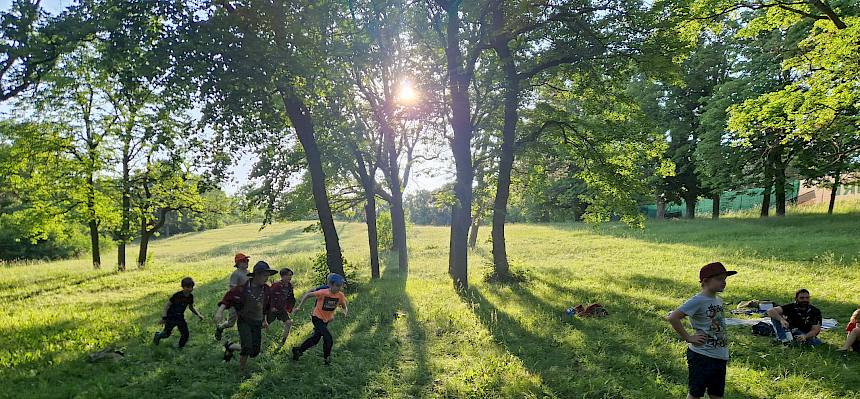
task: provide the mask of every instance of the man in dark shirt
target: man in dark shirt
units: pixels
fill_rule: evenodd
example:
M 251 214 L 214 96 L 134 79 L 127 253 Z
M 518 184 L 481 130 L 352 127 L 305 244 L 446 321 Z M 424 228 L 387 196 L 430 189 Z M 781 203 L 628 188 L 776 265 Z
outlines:
M 177 347 L 182 349 L 186 344 L 190 335 L 186 321 L 184 318 L 184 313 L 187 308 L 201 320 L 203 320 L 202 316 L 194 307 L 194 299 L 192 293 L 195 283 L 191 277 L 184 277 L 181 282 L 182 290 L 175 293 L 168 301 L 165 306 L 160 323 L 164 325 L 163 331 L 154 333 L 153 344 L 158 345 L 160 340 L 170 336 L 174 328 L 178 328 L 181 335 Z
M 820 345 L 821 341 L 817 337 L 821 331 L 822 317 L 820 310 L 810 303 L 811 297 L 809 291 L 805 289 L 799 289 L 795 295 L 795 302 L 786 305 L 775 307 L 769 310 L 768 314 L 771 318 L 778 339 L 784 343 L 789 343 L 793 341 L 812 346 Z M 787 332 L 793 336 L 793 339 L 789 338 Z

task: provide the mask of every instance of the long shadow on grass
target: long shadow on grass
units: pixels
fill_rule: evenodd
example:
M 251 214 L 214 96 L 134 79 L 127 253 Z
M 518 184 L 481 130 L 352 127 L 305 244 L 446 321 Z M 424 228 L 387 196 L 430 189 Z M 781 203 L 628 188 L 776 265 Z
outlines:
M 677 397 L 686 377 L 678 360 L 664 356 L 654 349 L 653 337 L 647 336 L 645 332 L 661 329 L 659 322 L 632 312 L 617 311 L 618 315 L 605 319 L 571 320 L 562 321 L 559 315 L 563 314 L 562 296 L 575 294 L 559 292 L 558 303 L 550 303 L 533 295 L 528 288 L 518 284 L 503 286 L 492 284 L 485 286 L 488 292 L 508 302 L 521 302 L 529 313 L 537 314 L 537 320 L 529 325 L 505 312 L 479 290 L 472 287 L 463 293 L 464 300 L 473 304 L 475 314 L 497 341 L 506 347 L 510 353 L 518 357 L 531 373 L 540 376 L 545 386 L 559 397 Z M 634 300 L 622 295 L 612 294 L 613 300 L 619 303 L 628 303 Z
M 829 215 L 790 215 L 783 218 L 754 219 L 732 218 L 715 221 L 707 220 L 651 222 L 643 231 L 616 225 L 609 225 L 593 230 L 599 234 L 650 243 L 660 246 L 681 245 L 698 247 L 711 252 L 716 252 L 725 258 L 735 258 L 739 255 L 754 259 L 769 260 L 776 259 L 794 262 L 803 261 L 820 261 L 844 266 L 853 265 L 860 261 L 860 241 L 856 240 L 857 227 L 860 222 L 860 213 Z M 550 225 L 553 229 L 568 231 L 582 227 L 563 225 Z
M 88 320 L 84 322 L 34 326 L 29 337 L 19 337 L 21 345 L 45 345 L 36 358 L 19 362 L 12 367 L 0 370 L 0 375 L 10 391 L 21 393 L 22 397 L 48 398 L 53 397 L 161 397 L 172 392 L 199 393 L 204 396 L 221 395 L 237 388 L 240 381 L 235 372 L 235 363 L 228 369 L 221 360 L 219 345 L 212 340 L 213 329 L 211 318 L 215 304 L 223 294 L 226 278 L 195 287 L 195 300 L 198 310 L 209 319 L 201 324 L 188 311 L 186 315 L 192 339 L 182 351 L 173 348 L 180 335 L 175 329 L 173 336 L 163 341 L 161 346 L 155 348 L 151 343 L 152 333 L 161 329 L 157 323 L 165 302 L 174 291 L 150 295 L 110 304 L 125 314 L 140 314 L 137 318 L 120 324 L 117 320 Z M 125 356 L 122 360 L 93 363 L 87 362 L 88 353 L 107 348 L 124 350 Z M 99 337 L 102 332 L 119 338 L 106 340 Z M 201 385 L 199 381 L 215 381 L 219 383 Z M 222 385 L 224 381 L 232 381 L 236 386 Z
M 111 271 L 97 271 L 92 274 L 82 278 L 72 278 L 71 276 L 55 277 L 34 282 L 26 282 L 27 287 L 35 287 L 24 291 L 18 291 L 12 290 L 13 286 L 0 287 L 0 292 L 5 291 L 12 291 L 9 293 L 0 295 L 0 302 L 23 301 L 37 296 L 50 294 L 63 289 L 69 289 L 96 280 L 118 274 L 117 270 Z
M 250 389 L 242 389 L 238 394 L 249 397 L 261 397 L 270 392 L 278 392 L 280 387 L 289 386 L 289 395 L 296 397 L 343 398 L 393 396 L 405 389 L 419 390 L 432 380 L 426 360 L 425 334 L 415 321 L 409 300 L 405 293 L 407 274 L 396 270 L 396 263 L 390 256 L 382 259 L 386 268 L 380 280 L 363 283 L 350 296 L 350 313 L 348 317 L 339 316 L 329 325 L 335 340 L 333 351 L 333 364 L 327 367 L 322 365 L 321 344 L 310 350 L 297 362 L 290 361 L 287 353 L 274 354 L 264 376 Z M 311 334 L 306 312 L 294 322 L 300 332 L 290 340 L 297 345 Z

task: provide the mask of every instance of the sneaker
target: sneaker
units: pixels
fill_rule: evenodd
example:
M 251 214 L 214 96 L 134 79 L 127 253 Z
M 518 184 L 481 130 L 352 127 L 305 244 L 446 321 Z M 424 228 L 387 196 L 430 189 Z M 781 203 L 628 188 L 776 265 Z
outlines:
M 228 341 L 228 342 L 224 344 L 224 346 L 225 350 L 223 358 L 225 362 L 229 362 L 232 360 L 233 356 L 233 350 L 229 348 L 232 344 L 233 343 Z
M 330 357 L 325 357 L 324 360 L 324 365 L 329 366 L 331 364 L 331 360 Z
M 153 338 L 153 344 L 157 346 L 159 345 L 161 338 L 160 333 L 158 332 L 156 332 Z
M 222 339 L 224 330 L 221 326 L 217 327 L 216 328 L 214 336 L 216 340 L 216 341 L 220 341 Z
M 297 361 L 298 361 L 302 354 L 298 347 L 293 347 L 292 350 L 292 360 Z

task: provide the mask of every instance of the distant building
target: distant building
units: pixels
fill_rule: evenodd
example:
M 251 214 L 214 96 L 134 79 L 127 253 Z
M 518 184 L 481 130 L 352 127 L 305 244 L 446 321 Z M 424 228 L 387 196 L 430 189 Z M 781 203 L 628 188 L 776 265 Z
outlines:
M 808 187 L 806 182 L 800 186 L 797 198 L 797 205 L 829 204 L 831 193 L 831 188 L 814 186 Z M 855 176 L 837 188 L 836 199 L 837 204 L 844 199 L 860 199 L 860 180 Z

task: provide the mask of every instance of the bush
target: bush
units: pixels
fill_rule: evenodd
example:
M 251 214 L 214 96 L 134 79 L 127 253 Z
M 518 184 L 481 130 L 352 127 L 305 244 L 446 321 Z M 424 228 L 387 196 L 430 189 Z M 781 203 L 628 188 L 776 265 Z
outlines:
M 376 223 L 377 226 L 378 242 L 379 249 L 383 251 L 389 251 L 393 249 L 393 240 L 392 221 L 390 211 L 379 212 Z
M 89 238 L 79 226 L 64 227 L 55 231 L 47 232 L 44 236 L 33 239 L 28 238 L 28 234 L 23 227 L 3 215 L 0 218 L 0 260 L 52 260 L 76 257 L 87 251 L 89 247 Z
M 327 284 L 327 277 L 330 272 L 327 263 L 327 253 L 323 251 L 311 258 L 311 270 L 314 277 L 314 281 L 318 281 L 322 284 Z M 355 280 L 356 272 L 353 266 L 344 258 L 342 258 L 345 275 L 344 276 L 350 284 Z

